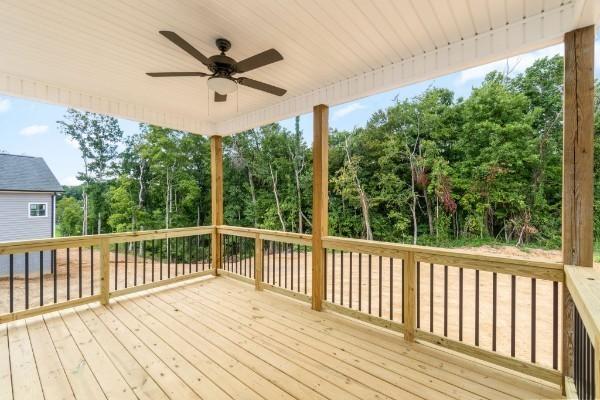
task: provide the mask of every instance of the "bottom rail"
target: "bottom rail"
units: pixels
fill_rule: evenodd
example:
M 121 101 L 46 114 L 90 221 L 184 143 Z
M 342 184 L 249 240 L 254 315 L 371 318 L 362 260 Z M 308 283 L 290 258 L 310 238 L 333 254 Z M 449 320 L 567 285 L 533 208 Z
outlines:
M 329 310 L 342 315 L 365 322 L 384 328 L 392 330 L 397 332 L 404 333 L 405 329 L 403 324 L 383 318 L 371 315 L 352 309 L 332 303 L 328 301 L 324 301 L 323 304 L 324 309 Z
M 167 285 L 184 281 L 201 277 L 209 275 L 213 275 L 214 271 L 211 269 L 203 271 L 195 272 L 186 275 L 182 275 L 172 278 L 160 281 L 157 281 L 149 283 L 117 290 L 109 292 L 109 298 L 113 298 L 133 293 Z
M 52 312 L 74 307 L 85 304 L 100 301 L 101 297 L 100 294 L 71 300 L 63 302 L 46 305 L 39 307 L 6 314 L 0 315 L 0 324 L 12 321 L 18 320 Z
M 461 354 L 465 355 L 515 371 L 551 382 L 551 383 L 560 384 L 562 379 L 562 375 L 560 371 L 555 370 L 543 367 L 535 364 L 520 360 L 494 352 L 483 349 L 421 330 L 417 330 L 416 340 L 431 343 L 438 346 L 443 347 Z

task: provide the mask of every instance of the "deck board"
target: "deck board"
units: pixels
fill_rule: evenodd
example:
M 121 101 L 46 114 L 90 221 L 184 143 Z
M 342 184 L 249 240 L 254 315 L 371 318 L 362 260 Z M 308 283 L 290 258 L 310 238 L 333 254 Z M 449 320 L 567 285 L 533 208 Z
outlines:
M 287 327 L 298 329 L 302 332 L 320 331 L 332 339 L 334 344 L 344 343 L 344 346 L 357 346 L 370 353 L 368 358 L 372 360 L 375 353 L 391 361 L 400 362 L 404 359 L 408 366 L 427 371 L 428 375 L 438 376 L 455 381 L 457 375 L 469 378 L 459 381 L 461 387 L 471 387 L 474 393 L 483 394 L 488 392 L 487 398 L 520 398 L 529 398 L 532 390 L 542 398 L 550 396 L 555 392 L 553 387 L 548 391 L 548 385 L 531 380 L 515 379 L 515 374 L 494 366 L 477 363 L 474 368 L 465 367 L 464 359 L 450 356 L 444 351 L 439 351 L 428 346 L 411 346 L 404 342 L 398 340 L 398 335 L 393 333 L 380 334 L 381 329 L 363 324 L 358 324 L 344 317 L 329 313 L 327 318 L 323 318 L 323 313 L 315 313 L 298 303 L 288 302 L 283 303 L 273 296 L 263 296 L 250 290 L 246 287 L 230 280 L 225 282 L 228 286 L 225 297 L 219 293 L 226 302 L 236 304 L 237 307 L 251 306 L 260 308 L 252 311 L 264 310 L 271 320 L 282 321 Z M 201 291 L 209 293 L 224 289 L 208 286 Z M 198 292 L 199 288 L 189 287 L 190 291 Z M 265 318 L 260 314 L 256 314 L 260 318 Z
M 34 353 L 40 380 L 44 393 L 44 398 L 48 400 L 55 399 L 67 400 L 75 398 L 65 372 L 59 358 L 42 316 L 38 316 L 29 319 L 26 321 L 32 348 Z
M 311 331 L 310 325 L 298 331 L 298 325 L 281 324 L 276 315 L 271 318 L 265 318 L 265 313 L 258 310 L 253 306 L 237 302 L 233 304 L 226 304 L 216 298 L 212 298 L 213 303 L 203 302 L 203 311 L 210 310 L 216 320 L 221 315 L 231 315 L 232 319 L 248 324 L 256 333 L 266 341 L 278 342 L 285 346 L 291 346 L 298 349 L 302 353 L 334 369 L 344 373 L 368 386 L 370 390 L 405 398 L 420 396 L 433 399 L 453 398 L 458 399 L 480 399 L 484 398 L 475 393 L 466 391 L 461 388 L 439 380 L 432 385 L 432 379 L 428 372 L 420 370 L 411 365 L 403 366 L 396 363 L 384 360 L 366 350 L 361 350 L 350 343 L 341 344 L 336 340 L 331 338 L 325 333 Z M 243 312 L 254 314 L 252 318 L 244 317 Z M 232 303 L 229 297 L 226 303 Z M 356 370 L 363 373 L 357 375 Z
M 13 390 L 14 398 L 17 400 L 21 399 L 25 400 L 43 398 L 43 393 L 31 344 L 25 321 L 21 320 L 16 322 L 10 331 L 9 336 L 9 345 L 12 370 Z
M 483 399 L 560 398 L 559 389 L 549 384 L 423 344 L 408 344 L 397 334 L 356 322 L 330 312 L 312 312 L 308 305 L 271 293 L 254 291 L 253 287 L 227 278 L 209 278 L 126 296 L 113 300 L 109 306 L 90 304 L 0 326 L 0 399 L 34 398 L 59 399 L 128 398 L 151 399 L 390 399 Z
M 13 395 L 11 373 L 11 365 L 7 326 L 5 325 L 0 325 L 0 399 L 12 399 Z

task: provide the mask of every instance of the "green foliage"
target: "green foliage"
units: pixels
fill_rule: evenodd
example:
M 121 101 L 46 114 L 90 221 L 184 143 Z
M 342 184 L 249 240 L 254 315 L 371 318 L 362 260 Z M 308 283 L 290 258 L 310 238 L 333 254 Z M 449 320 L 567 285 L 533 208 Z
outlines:
M 74 197 L 63 196 L 60 200 L 57 201 L 56 206 L 57 232 L 58 236 L 74 236 L 81 235 L 81 230 L 83 215 L 81 202 Z
M 466 99 L 457 99 L 449 89 L 431 87 L 414 98 L 398 101 L 386 109 L 375 112 L 363 127 L 352 130 L 330 132 L 329 165 L 329 221 L 331 234 L 350 237 L 372 237 L 378 240 L 452 246 L 468 243 L 502 243 L 555 247 L 560 246 L 562 129 L 562 92 L 563 58 L 558 57 L 539 59 L 523 73 L 511 77 L 493 71 Z M 126 138 L 124 149 L 119 152 L 114 144 L 120 131 L 111 119 L 69 111 L 62 126 L 66 134 L 79 142 L 89 170 L 80 177 L 88 186 L 91 219 L 100 214 L 108 231 L 120 231 L 208 224 L 210 219 L 210 153 L 208 140 L 204 137 L 142 124 L 138 135 Z M 312 155 L 296 120 L 295 130 L 289 131 L 276 123 L 224 138 L 224 215 L 226 224 L 292 231 L 310 232 L 312 187 Z M 85 193 L 79 188 L 69 188 L 61 202 L 61 233 L 70 234 L 81 230 L 81 202 Z M 597 111 L 595 123 L 595 166 L 600 168 L 600 120 Z M 600 179 L 595 182 L 596 199 L 600 199 Z M 600 212 L 600 200 L 593 205 Z

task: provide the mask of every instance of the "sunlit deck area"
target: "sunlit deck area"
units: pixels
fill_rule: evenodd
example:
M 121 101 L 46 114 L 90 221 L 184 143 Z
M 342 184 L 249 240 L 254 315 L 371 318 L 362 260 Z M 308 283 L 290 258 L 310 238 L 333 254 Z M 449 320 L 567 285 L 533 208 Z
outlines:
M 458 399 L 561 398 L 557 386 L 423 344 L 406 342 L 395 334 L 328 312 L 313 312 L 308 305 L 268 292 L 257 292 L 249 285 L 227 278 L 218 277 L 192 281 L 164 288 L 150 290 L 118 298 L 107 307 L 96 303 L 3 324 L 0 331 L 1 399 L 40 399 L 44 398 L 111 399 L 147 398 L 204 399 L 273 399 L 296 398 L 310 399 L 397 398 Z
M 210 200 L 197 177 L 209 161 L 197 159 L 188 181 L 173 172 L 176 157 L 189 157 L 178 147 L 159 147 L 166 158 L 155 167 L 165 171 L 165 180 L 143 182 L 148 162 L 142 158 L 124 172 L 135 187 L 113 214 L 124 212 L 116 225 L 100 224 L 107 212 L 98 206 L 98 235 L 89 235 L 87 189 L 82 201 L 82 236 L 10 238 L 0 244 L 0 399 L 345 399 L 366 398 L 423 399 L 600 398 L 600 272 L 594 269 L 594 53 L 600 3 L 596 0 L 426 1 L 319 1 L 273 2 L 252 0 L 171 2 L 151 0 L 109 1 L 0 1 L 0 93 L 210 137 Z M 382 218 L 377 224 L 407 225 L 390 236 L 373 234 L 369 225 L 369 202 L 355 178 L 365 233 L 361 238 L 331 228 L 330 208 L 346 206 L 331 201 L 330 140 L 330 107 L 558 44 L 564 43 L 563 107 L 551 124 L 562 123 L 561 260 L 534 259 L 424 246 L 417 241 L 420 183 L 429 162 L 422 161 L 420 128 L 415 130 L 415 146 L 404 143 L 407 170 L 390 171 L 393 183 L 401 176 L 410 180 L 412 219 Z M 274 160 L 268 162 L 270 177 L 261 184 L 272 189 L 277 211 L 269 214 L 269 223 L 244 223 L 239 212 L 223 207 L 246 200 L 226 192 L 228 136 L 312 112 L 311 184 L 302 191 L 296 170 L 299 228 L 283 223 Z M 523 215 L 521 229 L 511 222 L 512 231 L 524 234 L 532 211 L 510 196 L 483 194 L 468 235 L 482 235 L 484 225 L 495 224 L 499 235 L 510 227 L 490 221 L 489 204 L 511 200 Z M 472 160 L 483 185 L 467 191 L 488 192 L 488 178 L 515 173 L 495 162 Z M 482 138 L 497 125 L 512 136 L 520 135 L 520 124 L 503 119 L 496 124 L 481 123 Z M 165 217 L 144 195 L 153 186 L 163 189 Z M 251 169 L 247 169 L 253 212 L 265 212 L 255 197 Z M 177 206 L 194 214 L 190 222 L 178 222 Z M 404 184 L 392 184 L 390 198 L 405 196 Z M 98 192 L 108 193 L 104 174 L 97 173 Z M 16 231 L 19 225 L 6 217 L 0 224 Z M 151 225 L 143 225 L 137 214 L 153 215 Z M 446 228 L 461 231 L 448 212 Z M 545 133 L 540 136 L 540 155 L 547 151 Z M 185 191 L 203 193 L 196 201 L 185 196 Z M 445 188 L 435 196 L 451 199 Z M 365 152 L 370 164 L 379 161 Z M 486 163 L 489 175 L 478 171 Z M 407 133 L 389 129 L 397 137 Z M 423 189 L 425 203 L 431 189 Z

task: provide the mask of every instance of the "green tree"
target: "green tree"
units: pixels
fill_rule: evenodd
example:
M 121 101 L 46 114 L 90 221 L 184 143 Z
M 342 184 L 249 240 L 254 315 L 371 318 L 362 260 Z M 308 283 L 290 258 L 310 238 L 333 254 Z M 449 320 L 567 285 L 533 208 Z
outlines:
M 67 197 L 65 196 L 58 200 L 56 206 L 57 229 L 59 236 L 72 236 L 81 235 L 82 223 L 83 215 L 81 203 L 73 197 Z
M 106 188 L 106 183 L 115 170 L 119 144 L 123 136 L 123 132 L 120 128 L 117 119 L 112 117 L 88 112 L 83 112 L 73 109 L 68 109 L 63 121 L 58 121 L 58 127 L 68 138 L 76 142 L 81 153 L 84 164 L 84 171 L 78 173 L 78 179 L 84 183 L 83 190 L 83 210 L 82 233 L 87 236 L 90 210 L 90 196 L 92 200 L 93 214 L 98 226 L 97 233 L 102 233 L 102 222 L 106 217 L 106 205 L 103 200 L 103 193 Z

